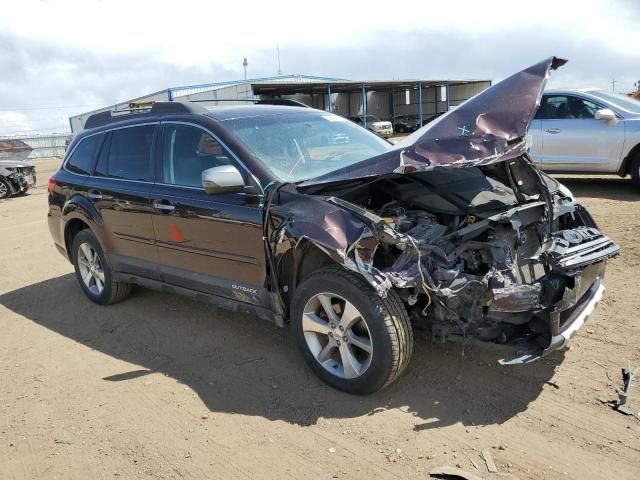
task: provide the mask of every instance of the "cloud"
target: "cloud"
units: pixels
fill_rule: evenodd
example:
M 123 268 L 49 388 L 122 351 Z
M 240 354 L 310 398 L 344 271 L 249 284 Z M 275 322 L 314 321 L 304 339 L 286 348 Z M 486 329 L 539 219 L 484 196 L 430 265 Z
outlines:
M 622 0 L 617 4 L 595 0 L 585 0 L 579 3 L 542 0 L 519 12 L 511 0 L 488 3 L 459 0 L 452 11 L 450 3 L 406 2 L 397 7 L 326 0 L 318 11 L 302 11 L 298 2 L 272 0 L 267 8 L 246 3 L 242 10 L 231 2 L 135 2 L 87 0 L 80 2 L 22 0 L 5 6 L 0 21 L 0 89 L 0 134 L 26 129 L 47 130 L 68 128 L 68 116 L 173 86 L 231 80 L 242 77 L 242 57 L 249 57 L 249 77 L 271 76 L 277 73 L 276 45 L 280 46 L 283 72 L 359 79 L 418 78 L 481 78 L 495 81 L 553 54 L 571 61 L 552 76 L 551 85 L 609 87 L 615 77 L 618 90 L 630 90 L 639 76 L 640 50 L 632 46 L 640 44 L 638 25 L 640 9 L 634 0 Z

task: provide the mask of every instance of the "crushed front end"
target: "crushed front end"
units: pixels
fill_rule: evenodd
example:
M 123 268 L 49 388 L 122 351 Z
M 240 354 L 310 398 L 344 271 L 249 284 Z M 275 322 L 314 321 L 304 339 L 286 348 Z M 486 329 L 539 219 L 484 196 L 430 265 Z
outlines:
M 528 156 L 527 131 L 540 103 L 540 99 L 550 73 L 567 62 L 553 56 L 501 81 L 404 139 L 388 152 L 298 184 L 298 191 L 318 197 L 359 219 L 359 226 L 326 207 L 316 208 L 316 215 L 307 235 L 336 261 L 365 277 L 382 297 L 393 288 L 404 301 L 414 324 L 429 328 L 435 340 L 472 340 L 511 348 L 513 354 L 502 363 L 526 363 L 563 346 L 591 314 L 604 291 L 603 283 L 606 260 L 619 254 L 619 247 L 599 231 L 593 219 L 563 186 L 537 169 Z
M 619 247 L 599 231 L 591 216 L 552 179 L 540 173 L 525 156 L 488 166 L 437 170 L 406 175 L 388 175 L 371 181 L 335 186 L 323 192 L 328 201 L 352 212 L 375 231 L 379 242 L 374 247 L 356 239 L 346 251 L 345 266 L 364 275 L 382 296 L 392 287 L 404 301 L 414 324 L 428 327 L 435 341 L 472 340 L 510 347 L 512 355 L 502 363 L 523 363 L 533 361 L 564 345 L 584 322 L 602 296 L 606 259 L 618 255 Z
M 13 162 L 9 164 L 9 162 L 4 162 L 10 165 L 4 165 L 0 163 L 3 178 L 7 181 L 11 190 L 9 194 L 13 195 L 25 192 L 36 185 L 36 178 L 35 167 L 25 162 Z

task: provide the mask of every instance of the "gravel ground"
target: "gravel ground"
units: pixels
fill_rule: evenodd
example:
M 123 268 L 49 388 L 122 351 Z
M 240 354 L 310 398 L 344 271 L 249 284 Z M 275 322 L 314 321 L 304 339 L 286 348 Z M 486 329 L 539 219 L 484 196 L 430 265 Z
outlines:
M 46 180 L 59 164 L 53 160 L 37 161 L 40 189 L 0 203 L 0 479 L 145 479 L 426 478 L 430 469 L 442 465 L 457 466 L 484 478 L 557 479 L 637 479 L 640 468 L 640 422 L 610 409 L 600 401 L 616 398 L 613 388 L 621 383 L 620 369 L 628 362 L 640 367 L 640 246 L 640 195 L 626 179 L 593 177 L 563 180 L 595 216 L 602 229 L 622 246 L 623 254 L 608 265 L 606 298 L 569 347 L 527 367 L 500 367 L 494 353 L 467 346 L 463 356 L 459 345 L 434 345 L 418 333 L 412 363 L 398 382 L 381 393 L 367 397 L 353 397 L 325 387 L 303 364 L 290 334 L 258 320 L 165 294 L 138 289 L 128 301 L 107 308 L 88 302 L 78 287 L 70 265 L 54 249 L 46 224 Z M 500 473 L 489 474 L 480 454 L 489 450 Z M 632 390 L 631 403 L 640 411 L 640 390 Z

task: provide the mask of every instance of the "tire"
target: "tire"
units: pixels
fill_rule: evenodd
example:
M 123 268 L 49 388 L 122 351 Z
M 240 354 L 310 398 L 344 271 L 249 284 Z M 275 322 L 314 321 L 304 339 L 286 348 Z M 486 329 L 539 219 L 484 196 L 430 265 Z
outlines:
M 363 395 L 374 393 L 395 381 L 408 365 L 413 347 L 413 334 L 406 310 L 398 295 L 393 291 L 389 291 L 387 297 L 382 300 L 364 279 L 337 266 L 331 266 L 314 273 L 296 288 L 291 306 L 291 323 L 298 346 L 307 364 L 323 381 L 335 388 L 352 394 Z M 330 322 L 324 304 L 333 310 L 334 322 Z M 348 363 L 346 368 L 343 358 L 352 359 Z
M 640 188 L 640 153 L 637 153 L 631 165 L 630 171 L 631 175 L 632 182 L 634 183 L 637 188 Z
M 89 229 L 84 229 L 75 236 L 72 243 L 72 260 L 78 281 L 83 291 L 89 299 L 95 303 L 102 305 L 114 304 L 123 300 L 129 296 L 131 291 L 131 284 L 113 280 L 111 268 L 97 239 Z M 90 276 L 89 281 L 84 280 Z
M 0 177 L 0 199 L 5 199 L 10 197 L 12 193 L 11 192 L 11 186 L 8 181 L 3 178 Z

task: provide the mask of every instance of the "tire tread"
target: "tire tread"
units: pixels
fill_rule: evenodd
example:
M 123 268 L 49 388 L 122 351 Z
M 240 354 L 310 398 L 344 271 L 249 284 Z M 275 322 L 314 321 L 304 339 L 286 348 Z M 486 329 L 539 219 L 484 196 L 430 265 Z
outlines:
M 358 275 L 346 270 L 340 266 L 329 266 L 313 273 L 309 278 L 319 275 L 331 274 L 342 278 L 347 282 L 357 284 L 362 293 L 371 304 L 382 314 L 391 342 L 393 354 L 393 360 L 392 367 L 384 383 L 381 388 L 384 388 L 395 381 L 408 366 L 413 350 L 413 333 L 410 321 L 405 307 L 397 293 L 390 289 L 385 298 L 379 296 L 365 279 Z

